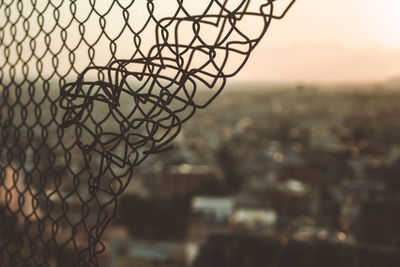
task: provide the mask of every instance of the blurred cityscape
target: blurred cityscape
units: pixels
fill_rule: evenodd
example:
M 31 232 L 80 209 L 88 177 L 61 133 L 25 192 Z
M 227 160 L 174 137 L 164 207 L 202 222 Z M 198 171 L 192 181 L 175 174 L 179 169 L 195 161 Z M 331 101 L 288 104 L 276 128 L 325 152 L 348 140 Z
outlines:
M 289 267 L 330 266 L 373 267 L 400 266 L 400 112 L 400 80 L 393 80 L 390 87 L 381 85 L 361 86 L 310 86 L 306 85 L 286 86 L 237 85 L 229 87 L 206 109 L 198 111 L 192 119 L 183 125 L 183 132 L 175 139 L 172 150 L 148 157 L 134 172 L 133 178 L 119 199 L 117 215 L 103 236 L 106 251 L 102 254 L 101 267 L 151 267 L 155 266 L 198 267 L 249 267 L 254 266 Z M 83 179 L 88 176 L 76 150 L 47 149 L 39 138 L 29 142 L 12 133 L 29 131 L 28 126 L 19 128 L 3 127 L 9 137 L 7 142 L 18 145 L 13 148 L 13 164 L 19 166 L 21 179 L 15 180 L 17 167 L 4 169 L 4 189 L 0 189 L 0 206 L 8 205 L 9 213 L 0 208 L 0 239 L 5 242 L 30 234 L 35 236 L 39 224 L 43 236 L 53 242 L 55 234 L 61 240 L 70 241 L 72 227 L 76 248 L 84 247 L 87 239 L 84 228 L 96 224 L 96 212 L 85 214 L 85 224 L 82 223 L 82 201 L 70 192 L 80 192 L 79 197 L 90 198 L 87 179 L 75 186 L 65 170 L 65 153 L 74 154 L 69 165 Z M 25 240 L 23 247 L 14 250 L 22 256 L 29 255 L 31 240 Z M 65 256 L 74 263 L 73 246 L 65 246 Z M 62 140 L 72 143 L 77 137 L 66 130 Z M 60 216 L 57 222 L 60 230 L 52 233 L 53 222 L 51 216 Z M 35 112 L 26 112 L 25 121 L 36 121 Z M 57 144 L 58 135 L 50 134 L 47 142 Z M 41 124 L 55 119 L 43 112 Z M 22 110 L 30 107 L 15 108 L 15 114 L 23 114 Z M 40 136 L 40 127 L 36 127 L 32 136 Z M 57 133 L 55 123 L 47 133 Z M 54 178 L 43 182 L 44 173 Z M 42 110 L 51 108 L 39 103 Z M 95 212 L 97 206 L 89 206 Z
M 340 88 L 299 85 L 294 87 L 235 86 L 228 89 L 208 108 L 200 111 L 186 124 L 171 151 L 151 156 L 137 169 L 133 179 L 121 198 L 117 218 L 109 228 L 105 238 L 108 245 L 106 256 L 107 266 L 165 266 L 222 267 L 277 266 L 281 267 L 306 266 L 400 266 L 400 111 L 398 107 L 400 92 L 376 86 L 354 88 L 344 86 Z

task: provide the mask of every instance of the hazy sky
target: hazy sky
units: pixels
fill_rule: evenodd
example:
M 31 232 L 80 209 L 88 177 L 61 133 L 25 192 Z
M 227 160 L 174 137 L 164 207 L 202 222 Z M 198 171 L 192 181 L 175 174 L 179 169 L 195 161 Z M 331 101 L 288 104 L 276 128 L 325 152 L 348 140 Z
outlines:
M 235 79 L 237 81 L 283 81 L 306 82 L 312 81 L 323 82 L 360 82 L 379 81 L 400 75 L 400 0 L 298 0 L 283 21 L 274 20 L 270 30 L 255 51 L 248 63 Z
M 241 82 L 247 81 L 268 82 L 371 82 L 383 81 L 400 75 L 400 0 L 298 0 L 282 21 L 274 20 L 268 33 L 255 50 L 244 68 L 233 80 Z M 66 48 L 62 49 L 61 31 L 58 27 L 51 35 L 50 51 L 58 54 L 60 63 L 56 71 L 63 74 L 70 70 L 69 52 Z M 112 39 L 121 32 L 125 25 L 121 9 L 116 4 L 106 17 L 106 31 Z M 131 9 L 130 26 L 138 32 L 148 19 L 146 1 L 136 1 Z M 132 41 L 132 33 L 120 36 L 116 45 L 116 58 L 130 58 L 134 52 Z M 94 48 L 97 56 L 94 63 L 100 66 L 105 65 L 110 59 L 110 41 L 103 35 Z M 98 15 L 92 15 L 85 25 L 85 39 L 90 43 L 95 43 L 101 32 Z M 176 10 L 176 0 L 153 0 L 157 7 L 154 13 L 160 17 L 171 16 Z M 79 49 L 73 50 L 77 59 L 73 66 L 80 71 L 88 65 L 88 46 L 80 44 Z M 21 41 L 23 53 L 22 57 L 28 60 L 32 53 L 29 40 L 25 39 L 22 19 L 17 26 L 17 40 Z M 46 6 L 47 1 L 36 1 L 37 10 L 46 10 L 44 29 L 50 31 L 55 23 L 53 9 Z M 68 27 L 67 46 L 73 48 L 80 42 L 79 24 L 75 22 Z M 90 14 L 91 8 L 88 0 L 78 0 L 76 17 L 82 21 Z M 141 48 L 154 45 L 155 39 L 154 28 L 146 27 L 147 31 L 140 33 L 143 41 Z M 69 2 L 65 1 L 60 13 L 59 25 L 68 25 L 72 18 L 70 13 Z M 35 55 L 41 55 L 47 51 L 44 32 L 36 40 Z M 52 58 L 50 53 L 41 59 L 45 73 L 47 69 L 49 77 L 53 72 Z M 197 9 L 202 10 L 205 0 L 186 0 L 187 6 L 193 9 L 193 13 L 197 13 Z M 112 1 L 96 1 L 96 9 L 101 13 L 107 11 Z M 37 18 L 32 16 L 30 22 L 30 31 L 32 35 L 41 30 L 37 23 Z M 7 27 L 4 40 L 14 40 L 10 26 Z M 27 17 L 31 9 L 29 0 L 24 0 L 24 11 Z M 12 7 L 15 21 L 20 15 L 15 1 Z M 250 31 L 261 25 L 250 22 L 246 26 Z M 14 58 L 9 58 L 11 62 L 18 60 L 18 53 L 13 52 Z M 286 4 L 291 0 L 278 0 L 277 4 L 282 3 Z M 251 0 L 253 4 L 267 0 Z M 10 50 L 16 51 L 15 41 Z M 0 16 L 0 23 L 6 21 L 4 17 Z M 29 61 L 34 65 L 36 60 Z M 120 2 L 131 3 L 129 0 Z M 230 0 L 235 3 L 240 0 Z M 36 75 L 33 71 L 30 75 Z

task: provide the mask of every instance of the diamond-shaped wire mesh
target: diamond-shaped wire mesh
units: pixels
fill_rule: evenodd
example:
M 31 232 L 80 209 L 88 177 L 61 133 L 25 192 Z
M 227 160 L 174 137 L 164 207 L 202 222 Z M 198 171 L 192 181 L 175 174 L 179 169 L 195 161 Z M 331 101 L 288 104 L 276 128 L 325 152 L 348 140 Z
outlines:
M 100 238 L 116 211 L 117 198 L 127 186 L 134 170 L 148 155 L 169 149 L 171 141 L 177 136 L 184 122 L 191 118 L 197 109 L 206 107 L 222 90 L 228 78 L 233 76 L 243 67 L 251 52 L 266 32 L 272 19 L 283 17 L 294 1 L 275 0 L 116 0 L 1 0 L 0 5 L 0 242 L 0 266 L 8 267 L 23 266 L 99 266 L 98 256 L 106 249 Z M 283 4 L 284 8 L 279 12 L 276 4 Z M 208 93 L 199 97 L 199 89 Z

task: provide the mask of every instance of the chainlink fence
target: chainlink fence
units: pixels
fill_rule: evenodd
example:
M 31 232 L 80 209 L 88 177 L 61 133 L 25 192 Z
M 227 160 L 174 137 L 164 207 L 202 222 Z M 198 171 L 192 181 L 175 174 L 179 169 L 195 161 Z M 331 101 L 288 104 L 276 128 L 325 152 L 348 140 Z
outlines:
M 179 133 L 184 122 L 191 118 L 197 109 L 206 107 L 224 88 L 227 78 L 234 76 L 245 64 L 252 51 L 267 31 L 272 19 L 281 19 L 296 0 L 107 0 L 1 0 L 0 5 L 0 248 L 0 266 L 8 267 L 23 266 L 100 266 L 98 256 L 106 249 L 100 238 L 115 214 L 119 196 L 129 184 L 134 169 L 150 155 L 170 149 L 171 143 Z

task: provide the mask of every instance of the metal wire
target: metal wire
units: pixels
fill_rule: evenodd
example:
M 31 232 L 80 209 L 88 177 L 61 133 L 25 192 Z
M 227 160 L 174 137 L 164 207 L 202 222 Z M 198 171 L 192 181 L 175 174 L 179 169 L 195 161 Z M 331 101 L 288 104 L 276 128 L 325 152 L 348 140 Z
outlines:
M 165 1 L 143 0 L 115 0 L 111 1 L 81 0 L 1 0 L 0 6 L 0 265 L 8 267 L 21 266 L 100 266 L 98 256 L 106 249 L 101 237 L 116 212 L 117 198 L 129 184 L 134 169 L 151 154 L 171 149 L 171 143 L 179 133 L 184 122 L 191 118 L 197 109 L 206 107 L 223 90 L 227 79 L 238 73 L 269 27 L 271 20 L 282 18 L 295 1 L 273 0 L 173 0 Z M 276 11 L 280 5 L 285 5 L 279 15 Z

